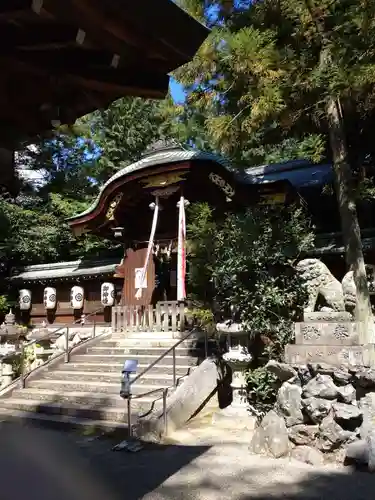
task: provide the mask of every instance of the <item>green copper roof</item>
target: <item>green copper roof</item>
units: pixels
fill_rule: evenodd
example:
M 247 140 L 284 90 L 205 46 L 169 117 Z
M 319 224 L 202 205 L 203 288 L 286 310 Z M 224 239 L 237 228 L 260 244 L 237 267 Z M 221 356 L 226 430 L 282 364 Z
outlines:
M 203 152 L 190 148 L 185 147 L 178 145 L 175 145 L 155 150 L 150 153 L 143 156 L 140 160 L 125 167 L 112 176 L 102 187 L 96 199 L 85 211 L 70 218 L 67 220 L 74 220 L 90 213 L 95 210 L 99 203 L 101 197 L 103 193 L 108 186 L 122 178 L 124 178 L 130 174 L 153 166 L 171 163 L 178 163 L 186 161 L 211 161 L 219 164 L 231 171 L 233 170 L 230 162 L 221 156 L 210 153 Z
M 113 274 L 117 265 L 119 265 L 120 258 L 100 261 L 85 261 L 81 260 L 68 262 L 64 262 L 49 264 L 34 265 L 25 267 L 19 274 L 15 275 L 10 278 L 11 281 L 21 281 L 26 282 L 50 280 L 69 280 L 73 278 L 84 278 L 93 277 L 101 275 Z

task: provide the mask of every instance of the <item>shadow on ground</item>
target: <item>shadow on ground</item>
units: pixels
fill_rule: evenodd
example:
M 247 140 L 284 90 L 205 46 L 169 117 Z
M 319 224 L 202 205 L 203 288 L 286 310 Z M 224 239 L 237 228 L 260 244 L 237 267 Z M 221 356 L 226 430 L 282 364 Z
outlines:
M 32 424 L 7 421 L 0 424 L 0 500 L 121 500 L 170 500 L 174 499 L 225 500 L 267 500 L 271 499 L 308 500 L 371 500 L 375 493 L 375 476 L 349 469 L 317 468 L 281 460 L 270 460 L 249 455 L 247 446 L 230 444 L 210 446 L 157 445 L 147 446 L 139 453 L 117 452 L 110 451 L 114 443 L 108 440 L 88 439 L 76 433 L 43 429 Z

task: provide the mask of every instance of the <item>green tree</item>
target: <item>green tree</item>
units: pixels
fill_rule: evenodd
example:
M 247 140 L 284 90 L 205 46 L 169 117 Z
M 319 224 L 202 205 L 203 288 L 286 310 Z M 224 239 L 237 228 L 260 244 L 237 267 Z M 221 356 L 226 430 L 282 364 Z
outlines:
M 32 147 L 26 147 L 18 156 L 18 165 L 39 172 L 40 184 L 32 186 L 24 182 L 19 195 L 16 199 L 7 198 L 0 201 L 0 216 L 3 222 L 0 233 L 1 257 L 6 269 L 19 265 L 97 256 L 117 249 L 119 244 L 98 238 L 92 235 L 84 235 L 75 239 L 66 222 L 67 218 L 86 209 L 92 203 L 102 183 L 108 179 L 113 173 L 130 163 L 139 159 L 149 145 L 160 137 L 159 131 L 160 121 L 160 102 L 135 98 L 125 98 L 115 102 L 106 110 L 97 111 L 81 119 L 72 127 L 58 127 L 52 136 L 40 140 Z
M 160 110 L 161 105 L 159 101 L 146 99 L 129 97 L 120 99 L 111 104 L 107 110 L 98 110 L 84 119 L 84 123 L 88 130 L 97 150 L 98 157 L 92 172 L 93 177 L 100 183 L 104 182 L 117 171 L 131 163 L 137 161 L 149 146 L 160 138 L 160 128 L 162 121 Z
M 203 45 L 192 63 L 177 71 L 176 76 L 186 87 L 189 93 L 188 103 L 196 107 L 199 113 L 206 112 L 205 126 L 208 136 L 218 150 L 231 157 L 250 164 L 262 158 L 274 157 L 275 148 L 282 148 L 288 157 L 303 156 L 315 161 L 324 156 L 333 161 L 336 181 L 335 188 L 340 212 L 348 266 L 353 269 L 357 288 L 357 316 L 363 327 L 363 340 L 371 325 L 369 300 L 355 199 L 352 173 L 361 169 L 366 162 L 374 162 L 374 145 L 366 126 L 374 120 L 375 25 L 373 21 L 375 9 L 375 1 L 301 0 L 264 0 L 244 2 L 190 0 L 180 2 L 194 14 L 210 21 L 213 28 L 211 35 Z
M 217 221 L 211 208 L 205 204 L 197 204 L 190 208 L 188 220 L 189 256 L 189 289 L 192 298 L 201 301 L 206 307 L 217 308 L 223 313 L 229 314 L 230 307 L 234 307 L 239 313 L 239 319 L 252 336 L 264 335 L 272 340 L 273 354 L 279 356 L 286 342 L 291 338 L 293 322 L 301 312 L 305 297 L 299 278 L 294 269 L 294 264 L 313 244 L 313 235 L 310 224 L 301 210 L 295 207 L 283 208 L 276 206 L 253 207 L 245 214 L 228 214 L 224 220 Z
M 228 214 L 224 220 L 217 220 L 214 211 L 206 204 L 196 204 L 189 208 L 188 223 L 189 296 L 201 309 L 201 314 L 193 314 L 204 326 L 211 321 L 209 311 L 218 317 L 218 312 L 227 318 L 232 316 L 232 307 L 237 313 L 236 320 L 242 322 L 251 339 L 250 348 L 255 359 L 251 370 L 248 375 L 249 400 L 261 409 L 268 409 L 274 402 L 276 388 L 273 378 L 264 368 L 264 362 L 271 358 L 276 359 L 283 357 L 285 345 L 292 340 L 293 332 L 293 322 L 301 318 L 306 292 L 293 265 L 312 247 L 313 237 L 311 225 L 301 210 L 294 207 L 284 208 L 276 207 L 253 207 L 244 214 Z M 260 346 L 265 346 L 264 353 Z

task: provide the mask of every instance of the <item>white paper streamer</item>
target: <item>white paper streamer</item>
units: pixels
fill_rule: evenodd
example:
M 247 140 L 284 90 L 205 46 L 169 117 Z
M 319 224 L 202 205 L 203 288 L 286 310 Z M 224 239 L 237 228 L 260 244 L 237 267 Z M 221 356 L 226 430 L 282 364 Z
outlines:
M 177 264 L 177 301 L 184 301 L 186 297 L 186 288 L 185 284 L 186 268 L 186 228 L 185 205 L 185 200 L 183 196 L 180 197 L 179 208 L 178 233 L 178 241 Z
M 157 196 L 155 199 L 155 205 L 153 219 L 150 236 L 145 261 L 142 272 L 140 283 L 143 284 L 145 279 L 150 256 L 152 252 L 154 241 L 155 233 L 157 225 L 159 209 L 159 200 Z M 142 288 L 138 288 L 137 293 L 136 291 L 135 297 L 138 301 L 142 296 Z

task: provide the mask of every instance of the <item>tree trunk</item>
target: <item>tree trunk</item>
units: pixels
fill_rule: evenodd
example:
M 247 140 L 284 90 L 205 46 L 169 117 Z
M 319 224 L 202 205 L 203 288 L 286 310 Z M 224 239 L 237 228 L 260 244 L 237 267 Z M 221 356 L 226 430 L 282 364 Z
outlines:
M 360 329 L 359 333 L 361 344 L 374 343 L 374 326 L 371 309 L 369 293 L 360 232 L 353 189 L 353 183 L 352 174 L 348 158 L 343 118 L 339 99 L 330 98 L 326 110 L 329 126 L 330 144 L 333 156 L 336 192 L 341 219 L 341 223 L 346 255 L 347 266 L 353 271 L 356 288 L 356 300 L 357 304 L 355 313 Z

